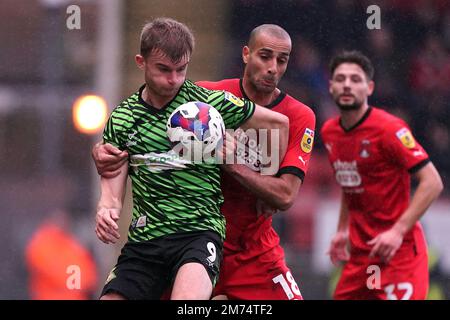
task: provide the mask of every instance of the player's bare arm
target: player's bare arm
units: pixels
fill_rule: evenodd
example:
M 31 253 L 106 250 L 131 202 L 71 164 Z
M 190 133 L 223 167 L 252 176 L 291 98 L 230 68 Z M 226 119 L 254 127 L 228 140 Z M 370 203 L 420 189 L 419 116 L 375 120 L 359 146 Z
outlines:
M 379 255 L 384 261 L 388 262 L 392 259 L 402 243 L 405 235 L 422 216 L 431 204 L 439 195 L 443 189 L 443 184 L 440 176 L 433 164 L 431 162 L 415 173 L 415 178 L 417 178 L 419 182 L 418 186 L 413 196 L 409 206 L 392 228 L 387 231 L 380 234 L 369 242 L 368 243 L 373 246 L 370 256 Z
M 333 237 L 330 245 L 328 253 L 333 264 L 337 265 L 341 262 L 345 262 L 349 260 L 350 254 L 348 250 L 349 238 L 349 224 L 348 219 L 349 213 L 348 208 L 346 204 L 344 193 L 341 196 L 341 203 L 340 212 L 337 231 Z
M 95 231 L 99 239 L 106 244 L 115 243 L 120 237 L 118 230 L 119 228 L 117 222 L 119 220 L 124 198 L 128 171 L 128 163 L 124 163 L 119 169 L 120 173 L 113 178 L 109 178 L 101 177 L 101 196 L 97 207 L 96 222 L 96 226 Z
M 115 177 L 120 174 L 120 168 L 123 164 L 127 162 L 128 154 L 126 150 L 122 151 L 119 149 L 108 143 L 104 144 L 101 142 L 99 142 L 94 145 L 91 152 L 98 174 L 106 178 L 111 178 Z
M 301 179 L 294 175 L 288 174 L 284 174 L 279 177 L 264 175 L 262 175 L 244 165 L 238 164 L 223 166 L 226 171 L 233 175 L 234 178 L 260 199 L 262 199 L 271 206 L 279 210 L 287 210 L 292 206 L 302 183 Z
M 268 144 L 269 155 L 273 154 L 271 149 L 274 148 L 274 151 L 278 152 L 278 159 L 283 159 L 287 149 L 289 136 L 289 120 L 286 116 L 276 112 L 274 112 L 256 104 L 254 113 L 252 117 L 240 127 L 245 130 L 250 129 L 264 129 L 268 130 L 269 136 L 270 137 L 272 133 L 272 130 L 278 130 L 279 134 L 279 142 L 275 151 L 275 147 L 270 145 L 271 138 L 268 139 L 269 146 Z M 272 165 L 274 163 L 268 164 L 264 160 L 264 166 L 260 167 L 262 171 L 270 166 L 270 170 L 275 174 L 278 170 L 279 164 Z

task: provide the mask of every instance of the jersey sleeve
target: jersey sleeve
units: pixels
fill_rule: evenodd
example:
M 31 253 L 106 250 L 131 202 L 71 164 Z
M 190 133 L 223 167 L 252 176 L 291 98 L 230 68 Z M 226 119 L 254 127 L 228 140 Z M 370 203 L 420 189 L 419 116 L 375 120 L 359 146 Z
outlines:
M 105 126 L 103 133 L 103 139 L 104 143 L 109 143 L 122 150 L 125 150 L 127 147 L 127 134 L 133 123 L 132 111 L 125 107 L 118 107 L 113 110 Z
M 249 100 L 243 99 L 237 97 L 231 93 L 226 91 L 222 91 L 218 94 L 212 94 L 209 98 L 208 103 L 214 106 L 220 113 L 223 119 L 226 128 L 236 129 L 240 126 L 252 116 L 255 110 L 255 104 Z
M 295 175 L 303 181 L 305 175 L 307 171 L 314 143 L 315 129 L 315 123 L 316 121 L 314 112 L 309 108 L 296 115 L 293 122 L 290 116 L 290 136 L 286 153 L 279 170 L 276 176 L 280 176 L 287 173 Z
M 393 123 L 389 124 L 383 138 L 383 144 L 387 151 L 387 156 L 393 161 L 401 167 L 407 169 L 410 173 L 414 173 L 427 164 L 429 161 L 428 155 L 421 145 L 417 142 L 412 134 L 410 129 L 405 122 L 399 120 Z

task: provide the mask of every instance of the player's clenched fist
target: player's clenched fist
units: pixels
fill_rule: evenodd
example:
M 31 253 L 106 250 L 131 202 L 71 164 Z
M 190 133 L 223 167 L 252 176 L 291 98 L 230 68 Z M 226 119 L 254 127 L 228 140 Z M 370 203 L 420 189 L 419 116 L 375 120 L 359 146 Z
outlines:
M 256 209 L 258 217 L 262 215 L 263 215 L 267 218 L 278 212 L 278 209 L 268 204 L 260 199 L 258 199 L 256 203 Z
M 117 222 L 119 218 L 120 214 L 120 209 L 114 208 L 98 207 L 96 217 L 96 226 L 95 231 L 99 239 L 103 242 L 107 244 L 112 243 L 116 243 L 116 240 L 120 238 L 119 229 Z
M 236 147 L 236 136 L 233 135 L 228 132 L 225 132 L 222 148 L 218 150 L 219 158 L 221 158 L 222 159 L 224 164 L 232 164 L 236 163 L 235 159 Z

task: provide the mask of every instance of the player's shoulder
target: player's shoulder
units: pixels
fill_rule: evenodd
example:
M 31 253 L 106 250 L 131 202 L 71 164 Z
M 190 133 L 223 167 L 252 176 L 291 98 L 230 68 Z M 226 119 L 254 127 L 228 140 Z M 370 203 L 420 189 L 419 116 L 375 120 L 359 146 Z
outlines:
M 386 121 L 391 122 L 403 121 L 400 117 L 396 116 L 380 107 L 371 106 L 372 112 L 372 117 L 376 119 L 376 121 L 382 120 Z
M 119 114 L 123 114 L 127 115 L 131 117 L 133 113 L 132 109 L 137 107 L 141 104 L 140 101 L 139 96 L 142 88 L 135 92 L 125 99 L 118 105 L 113 109 L 112 114 L 113 115 Z
M 205 99 L 209 96 L 214 95 L 219 93 L 223 94 L 223 90 L 217 89 L 213 87 L 206 86 L 200 85 L 196 82 L 195 83 L 190 80 L 186 80 L 182 88 L 184 90 L 190 95 L 190 94 L 194 93 L 194 95 L 198 95 L 203 96 Z
M 299 111 L 313 115 L 314 115 L 314 113 L 312 109 L 309 106 L 293 97 L 288 94 L 287 93 L 283 102 L 289 107 L 296 111 Z
M 377 107 L 372 107 L 372 122 L 382 129 L 383 131 L 388 132 L 397 131 L 402 128 L 408 128 L 407 122 L 401 118 L 387 111 Z
M 339 130 L 340 126 L 339 121 L 339 116 L 336 116 L 325 121 L 320 130 L 322 136 L 326 135 L 333 132 L 334 131 Z
M 231 79 L 225 79 L 218 81 L 199 81 L 195 82 L 195 84 L 201 87 L 211 90 L 228 90 L 231 88 L 239 88 L 239 79 L 235 78 Z
M 242 107 L 247 104 L 248 105 L 253 105 L 253 103 L 248 100 L 243 100 L 233 93 L 233 90 L 215 89 L 208 89 L 198 85 L 190 81 L 186 80 L 185 83 L 185 87 L 189 89 L 187 89 L 186 95 L 189 99 L 194 100 L 202 101 L 211 105 L 216 108 L 226 108 L 223 110 L 232 110 L 228 109 L 234 105 L 238 107 Z M 195 86 L 196 90 L 192 89 Z M 252 108 L 248 109 L 252 111 Z
M 301 118 L 306 119 L 304 118 L 315 120 L 315 114 L 313 110 L 309 106 L 298 100 L 288 94 L 286 94 L 284 98 L 281 102 L 279 111 L 286 114 L 290 119 L 297 119 Z

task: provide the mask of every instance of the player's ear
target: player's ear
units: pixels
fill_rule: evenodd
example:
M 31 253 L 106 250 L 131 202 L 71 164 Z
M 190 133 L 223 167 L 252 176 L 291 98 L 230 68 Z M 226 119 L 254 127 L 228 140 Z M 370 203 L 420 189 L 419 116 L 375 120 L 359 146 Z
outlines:
M 144 69 L 145 59 L 142 55 L 138 54 L 135 57 L 135 61 L 138 67 L 143 70 Z
M 375 88 L 375 84 L 373 80 L 370 80 L 368 84 L 368 95 L 371 96 Z
M 248 61 L 250 53 L 250 48 L 248 46 L 244 46 L 242 51 L 242 55 L 243 61 L 246 65 L 248 62 Z
M 332 79 L 329 80 L 329 85 L 328 90 L 331 95 L 332 93 Z

